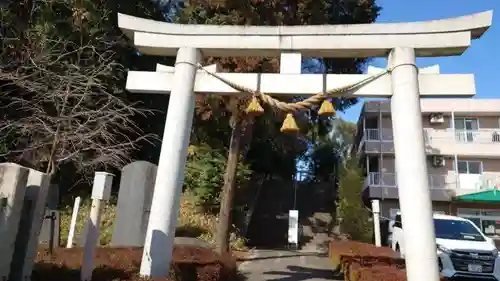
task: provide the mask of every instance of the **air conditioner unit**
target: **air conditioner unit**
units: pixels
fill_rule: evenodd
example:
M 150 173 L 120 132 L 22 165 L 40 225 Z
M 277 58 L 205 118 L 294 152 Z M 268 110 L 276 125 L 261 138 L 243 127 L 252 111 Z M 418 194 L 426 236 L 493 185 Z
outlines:
M 440 124 L 444 123 L 444 117 L 442 113 L 432 113 L 431 115 L 430 113 L 429 122 L 432 124 Z
M 443 167 L 445 166 L 445 158 L 442 156 L 438 155 L 434 155 L 433 157 L 432 155 L 432 166 L 436 168 Z

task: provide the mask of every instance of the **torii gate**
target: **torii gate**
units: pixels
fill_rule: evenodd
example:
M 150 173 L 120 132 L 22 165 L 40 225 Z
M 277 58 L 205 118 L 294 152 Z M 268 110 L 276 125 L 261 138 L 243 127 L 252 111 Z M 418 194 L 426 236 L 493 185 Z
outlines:
M 449 19 L 425 22 L 347 25 L 299 26 L 238 26 L 184 25 L 159 22 L 118 14 L 118 23 L 123 32 L 133 41 L 139 52 L 150 55 L 177 56 L 175 68 L 159 66 L 156 72 L 129 71 L 126 86 L 129 91 L 143 93 L 171 94 L 167 116 L 141 268 L 142 276 L 168 276 L 175 227 L 177 223 L 181 190 L 195 103 L 195 93 L 235 94 L 239 92 L 219 79 L 197 67 L 204 56 L 276 56 L 281 53 L 281 74 L 217 73 L 217 76 L 238 85 L 274 95 L 313 95 L 326 89 L 337 88 L 365 79 L 368 75 L 300 74 L 301 56 L 320 57 L 388 57 L 388 68 L 394 69 L 390 73 L 350 91 L 346 94 L 357 97 L 391 97 L 394 144 L 402 221 L 409 222 L 404 228 L 406 265 L 408 281 L 438 280 L 438 266 L 421 117 L 420 96 L 451 96 L 470 97 L 475 94 L 473 74 L 418 74 L 415 57 L 449 56 L 462 54 L 470 45 L 472 39 L 479 39 L 492 23 L 492 10 L 481 13 Z

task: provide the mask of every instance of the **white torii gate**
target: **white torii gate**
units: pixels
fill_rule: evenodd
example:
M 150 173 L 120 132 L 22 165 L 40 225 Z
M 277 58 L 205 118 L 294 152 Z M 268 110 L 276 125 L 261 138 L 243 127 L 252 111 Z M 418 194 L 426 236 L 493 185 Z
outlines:
M 123 32 L 133 41 L 139 52 L 150 55 L 177 56 L 175 68 L 159 66 L 156 72 L 129 71 L 126 89 L 138 93 L 171 94 L 170 98 L 141 268 L 141 274 L 147 276 L 167 276 L 173 244 L 174 230 L 177 223 L 181 189 L 193 116 L 196 93 L 238 94 L 238 92 L 218 79 L 196 68 L 204 56 L 276 56 L 281 53 L 281 74 L 217 73 L 222 77 L 241 86 L 274 95 L 310 95 L 330 89 L 344 86 L 363 79 L 368 75 L 342 75 L 300 74 L 301 56 L 320 57 L 388 57 L 388 66 L 395 69 L 390 73 L 347 93 L 359 97 L 391 97 L 392 117 L 397 174 L 402 220 L 410 222 L 404 228 L 407 276 L 409 281 L 438 280 L 438 269 L 433 221 L 424 145 L 419 96 L 454 96 L 469 97 L 475 94 L 473 74 L 452 75 L 419 73 L 415 64 L 416 57 L 449 56 L 462 54 L 470 45 L 472 39 L 480 38 L 492 23 L 492 10 L 481 13 L 449 19 L 424 22 L 375 24 L 304 26 L 238 26 L 184 25 L 152 21 L 122 14 L 118 14 L 118 23 Z

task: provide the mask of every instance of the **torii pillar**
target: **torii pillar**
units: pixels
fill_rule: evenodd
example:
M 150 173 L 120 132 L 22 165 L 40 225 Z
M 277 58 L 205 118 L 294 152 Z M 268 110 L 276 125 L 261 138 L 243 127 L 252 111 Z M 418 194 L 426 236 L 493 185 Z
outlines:
M 364 85 L 350 92 L 349 96 L 392 97 L 393 129 L 401 213 L 404 226 L 406 266 L 408 281 L 438 281 L 439 277 L 436 247 L 425 155 L 419 96 L 471 96 L 475 93 L 473 75 L 418 74 L 415 63 L 416 57 L 461 55 L 469 46 L 472 40 L 479 38 L 491 25 L 492 11 L 450 19 L 426 22 L 346 25 L 330 26 L 244 26 L 182 25 L 153 21 L 119 14 L 118 19 L 119 26 L 127 36 L 133 40 L 139 52 L 152 55 L 170 56 L 177 55 L 174 73 L 152 72 L 128 72 L 127 89 L 133 92 L 171 94 L 152 204 L 140 274 L 153 277 L 167 276 L 178 213 L 180 196 L 194 106 L 194 92 L 228 94 L 238 94 L 235 90 L 210 75 L 197 71 L 197 64 L 203 56 L 278 56 L 281 51 L 294 52 L 313 57 L 384 57 L 389 55 L 389 67 L 394 68 L 391 74 Z M 348 75 L 278 74 L 220 73 L 225 78 L 242 86 L 275 95 L 310 95 L 324 90 L 343 86 L 362 79 L 365 75 Z

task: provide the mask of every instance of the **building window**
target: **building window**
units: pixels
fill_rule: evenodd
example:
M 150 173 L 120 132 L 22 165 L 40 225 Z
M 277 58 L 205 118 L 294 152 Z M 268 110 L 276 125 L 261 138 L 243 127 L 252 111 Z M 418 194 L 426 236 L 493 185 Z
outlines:
M 455 128 L 456 130 L 465 131 L 477 131 L 479 128 L 479 123 L 477 118 L 455 118 L 454 121 Z
M 482 174 L 482 162 L 480 161 L 458 161 L 457 165 L 458 173 L 463 174 Z
M 454 121 L 455 133 L 455 137 L 457 141 L 464 142 L 474 142 L 477 132 L 479 128 L 479 123 L 477 118 L 455 118 Z
M 482 211 L 481 209 L 465 208 L 459 208 L 458 207 L 457 212 L 459 216 L 465 215 L 463 216 L 480 216 L 482 215 Z

